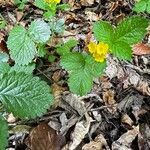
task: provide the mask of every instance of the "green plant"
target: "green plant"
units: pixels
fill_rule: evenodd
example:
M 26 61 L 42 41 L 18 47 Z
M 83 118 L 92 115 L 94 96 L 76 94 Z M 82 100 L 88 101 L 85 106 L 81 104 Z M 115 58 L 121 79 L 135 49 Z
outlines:
M 0 112 L 0 141 L 2 142 L 0 145 L 0 150 L 4 150 L 7 144 L 8 126 L 3 116 L 3 112 L 12 112 L 14 116 L 23 119 L 36 118 L 34 117 L 41 116 L 49 108 L 52 103 L 53 97 L 50 93 L 50 88 L 45 82 L 40 80 L 38 77 L 33 77 L 32 73 L 35 68 L 35 63 L 31 62 L 33 58 L 38 55 L 38 51 L 36 47 L 40 45 L 44 45 L 49 40 L 51 33 L 49 25 L 41 19 L 39 19 L 32 22 L 28 29 L 26 29 L 22 26 L 18 25 L 13 28 L 10 33 L 8 37 L 7 45 L 10 50 L 10 57 L 15 60 L 15 65 L 11 67 L 7 63 L 9 58 L 7 54 L 3 53 L 0 53 L 0 59 L 1 57 L 0 66 L 0 104 L 2 104 L 3 108 Z
M 56 50 L 61 56 L 61 64 L 63 68 L 67 70 L 69 74 L 69 78 L 68 83 L 70 90 L 74 93 L 80 95 L 85 95 L 91 90 L 93 81 L 95 77 L 99 77 L 103 72 L 106 66 L 106 55 L 108 52 L 112 54 L 116 57 L 122 60 L 126 60 L 130 61 L 132 57 L 132 51 L 131 46 L 139 41 L 141 41 L 144 36 L 146 33 L 146 27 L 147 29 L 149 23 L 147 19 L 136 16 L 135 16 L 124 19 L 117 27 L 113 27 L 112 25 L 105 21 L 99 21 L 95 23 L 94 24 L 93 29 L 94 35 L 98 43 L 98 44 L 92 42 L 88 45 L 89 51 L 91 54 L 84 53 L 82 54 L 78 52 L 70 52 L 70 50 L 74 45 L 70 46 L 70 42 L 65 43 L 62 47 L 58 47 Z M 64 47 L 68 47 L 69 48 L 64 48 Z
M 14 2 L 16 3 L 14 4 L 18 6 L 18 9 L 23 10 L 25 6 L 25 4 L 29 1 L 27 0 L 15 0 Z
M 47 42 L 49 40 L 51 33 L 49 25 L 47 23 L 40 19 L 33 21 L 27 30 L 22 26 L 18 25 L 13 28 L 9 34 L 7 45 L 10 50 L 10 55 L 12 59 L 14 59 L 16 64 L 21 65 L 27 65 L 32 62 L 33 59 L 37 54 L 38 53 L 36 48 L 38 44 Z
M 2 15 L 0 13 L 0 29 L 1 29 L 5 28 L 6 24 L 6 22 Z
M 150 0 L 140 0 L 140 1 L 136 3 L 133 9 L 135 11 L 138 13 L 143 12 L 149 13 L 150 15 Z
M 67 10 L 71 7 L 67 4 L 59 4 L 60 2 L 60 0 L 35 0 L 35 6 L 36 6 L 41 9 L 44 10 L 44 14 L 43 14 L 46 19 L 49 19 L 55 16 L 56 12 L 56 11 L 60 9 L 61 10 Z
M 15 116 L 20 118 L 21 119 L 25 119 L 34 118 L 38 116 L 41 116 L 49 107 L 52 103 L 52 96 L 50 93 L 50 89 L 48 85 L 43 81 L 41 81 L 38 77 L 34 77 L 30 74 L 18 71 L 14 72 L 15 71 L 10 71 L 10 69 L 8 66 L 7 70 L 0 72 L 0 85 L 1 83 L 0 90 L 0 101 L 3 105 L 5 109 L 4 111 L 12 112 Z M 8 130 L 6 121 L 4 120 L 1 114 L 0 115 L 0 139 L 1 143 L 0 148 L 2 150 L 6 147 L 7 141 Z

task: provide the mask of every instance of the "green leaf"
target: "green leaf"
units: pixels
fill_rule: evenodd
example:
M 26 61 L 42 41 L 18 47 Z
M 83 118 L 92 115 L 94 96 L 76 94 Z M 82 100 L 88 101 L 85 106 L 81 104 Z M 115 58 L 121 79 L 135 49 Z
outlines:
M 93 79 L 89 74 L 88 70 L 84 69 L 84 70 L 81 69 L 75 72 L 72 72 L 70 75 L 70 77 L 68 81 L 68 84 L 71 91 L 72 92 L 78 95 L 82 96 L 87 94 L 91 90 L 93 82 Z
M 32 74 L 34 69 L 35 69 L 35 64 L 33 63 L 26 65 L 23 66 L 15 64 L 13 67 L 11 67 L 10 71 L 13 72 L 13 71 L 18 72 L 23 72 L 27 74 Z
M 35 6 L 36 6 L 41 9 L 46 10 L 46 2 L 43 0 L 35 0 Z
M 65 25 L 64 27 L 65 21 L 62 17 L 62 19 L 56 20 L 55 19 L 53 20 L 49 23 L 50 27 L 51 30 L 56 33 L 62 33 L 65 29 Z
M 74 71 L 80 69 L 82 69 L 83 68 L 85 64 L 85 60 L 82 54 L 75 52 L 76 53 L 71 53 L 63 56 L 61 59 L 61 66 L 68 71 L 72 71 L 73 70 Z
M 34 57 L 36 53 L 36 48 L 34 43 L 27 34 L 26 29 L 24 27 L 20 26 L 17 26 L 13 28 L 10 33 L 8 38 L 7 45 L 10 50 L 10 55 L 12 59 L 14 59 L 17 64 L 22 65 L 26 65 L 30 63 Z
M 8 126 L 6 122 L 2 116 L 0 114 L 0 150 L 5 150 L 7 145 L 7 141 L 8 131 Z
M 28 33 L 33 40 L 34 41 L 38 43 L 44 43 L 49 40 L 51 32 L 50 29 L 49 25 L 41 19 L 36 19 L 38 20 L 33 21 L 30 26 L 28 30 Z
M 140 1 L 136 3 L 133 9 L 133 11 L 136 11 L 138 13 L 143 12 L 150 13 L 150 0 L 140 0 Z
M 112 44 L 110 48 L 112 53 L 114 53 L 112 54 L 122 60 L 129 60 L 130 61 L 132 57 L 132 50 L 130 46 L 126 43 L 122 41 L 118 41 L 118 42 Z
M 0 52 L 0 62 L 6 62 L 10 59 L 9 58 L 8 54 Z
M 75 39 L 71 39 L 62 45 L 57 46 L 57 49 L 56 50 L 59 55 L 65 55 L 70 52 L 70 50 L 78 44 L 78 41 L 74 40 Z
M 59 4 L 58 6 L 57 4 L 57 9 L 64 10 L 65 10 L 65 11 L 70 9 L 72 7 L 68 4 Z
M 46 45 L 44 44 L 38 44 L 38 56 L 40 57 L 44 57 L 46 54 Z
M 148 1 L 146 12 L 150 14 L 150 0 L 149 1 L 149 3 Z
M 85 61 L 86 67 L 89 71 L 92 76 L 95 77 L 99 77 L 103 74 L 104 70 L 106 67 L 106 61 L 102 62 L 103 63 L 96 62 L 92 56 L 91 55 L 87 55 L 85 60 L 86 62 Z
M 140 1 L 136 3 L 133 9 L 135 11 L 138 13 L 146 11 L 147 4 L 148 0 L 140 0 Z
M 34 77 L 31 75 L 23 73 L 17 73 L 14 72 L 10 73 L 1 75 L 0 80 L 0 100 L 3 104 L 6 109 L 10 112 L 11 112 L 16 116 L 23 119 L 34 118 L 37 116 L 41 116 L 49 107 L 52 103 L 52 95 L 50 94 L 50 90 L 48 85 L 43 81 L 39 80 L 39 78 L 38 77 Z
M 141 40 L 142 40 L 142 39 L 146 33 L 146 29 L 148 26 L 148 20 L 144 18 L 137 16 L 132 16 L 134 17 L 130 17 L 121 22 L 116 28 L 115 31 L 114 40 L 116 41 L 120 41 L 125 42 L 131 45 L 132 44 L 134 44 Z
M 1 62 L 0 65 L 0 74 L 8 73 L 9 72 L 11 68 L 8 63 L 4 62 Z
M 99 21 L 95 23 L 94 24 L 93 29 L 94 35 L 97 41 L 102 41 L 108 43 L 110 43 L 112 41 L 113 37 L 113 31 L 114 33 L 113 28 L 108 22 L 104 21 Z
M 95 77 L 99 77 L 103 72 L 106 66 L 106 62 L 100 63 L 96 62 L 93 58 L 92 56 L 87 55 L 76 52 L 72 53 L 68 53 L 67 55 L 63 55 L 61 60 L 61 64 L 68 72 L 69 70 L 69 79 L 68 81 L 69 87 L 71 91 L 72 92 L 76 94 L 81 95 L 81 96 L 86 94 L 91 90 L 92 86 L 93 80 Z

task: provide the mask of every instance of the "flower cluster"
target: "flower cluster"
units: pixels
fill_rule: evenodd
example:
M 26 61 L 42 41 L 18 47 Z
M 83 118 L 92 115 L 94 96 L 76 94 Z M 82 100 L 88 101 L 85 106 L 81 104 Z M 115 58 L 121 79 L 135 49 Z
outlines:
M 60 3 L 61 0 L 44 0 L 48 3 L 51 4 L 52 3 L 56 3 L 56 4 Z
M 100 42 L 97 44 L 94 42 L 90 42 L 88 46 L 89 51 L 93 56 L 97 62 L 103 62 L 105 59 L 108 52 L 109 47 L 107 46 L 109 45 L 102 42 Z

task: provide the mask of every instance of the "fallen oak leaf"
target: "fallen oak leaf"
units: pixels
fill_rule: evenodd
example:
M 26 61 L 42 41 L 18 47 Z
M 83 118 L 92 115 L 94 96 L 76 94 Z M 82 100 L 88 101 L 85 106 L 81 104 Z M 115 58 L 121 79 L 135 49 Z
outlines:
M 134 45 L 133 46 L 132 48 L 133 52 L 134 55 L 140 55 L 138 56 L 142 55 L 146 55 L 150 54 L 150 46 L 146 44 L 142 43 L 138 43 Z

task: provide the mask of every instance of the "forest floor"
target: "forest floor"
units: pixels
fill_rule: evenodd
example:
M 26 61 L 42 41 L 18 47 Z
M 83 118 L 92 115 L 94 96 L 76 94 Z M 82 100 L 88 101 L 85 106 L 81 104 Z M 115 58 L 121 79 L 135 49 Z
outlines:
M 63 0 L 60 2 L 70 4 L 70 9 L 66 11 L 57 11 L 55 18 L 56 20 L 64 18 L 65 26 L 64 32 L 53 36 L 53 38 L 47 43 L 46 48 L 51 56 L 49 61 L 47 56 L 43 58 L 39 57 L 35 60 L 36 64 L 36 67 L 33 74 L 44 80 L 51 86 L 55 101 L 51 108 L 43 116 L 25 121 L 16 118 L 11 114 L 7 114 L 7 121 L 9 125 L 9 133 L 7 150 L 76 150 L 132 150 L 150 150 L 150 49 L 148 54 L 135 54 L 131 62 L 125 61 L 121 61 L 116 58 L 109 56 L 107 60 L 107 65 L 104 75 L 94 80 L 94 84 L 91 92 L 84 96 L 78 96 L 70 92 L 67 83 L 68 73 L 59 66 L 60 58 L 55 49 L 56 44 L 68 41 L 70 39 L 75 39 L 79 41 L 78 45 L 74 48 L 78 51 L 81 52 L 87 49 L 87 45 L 93 38 L 92 28 L 93 22 L 100 20 L 104 20 L 116 25 L 126 17 L 136 15 L 136 13 L 132 11 L 135 1 L 133 0 Z M 6 44 L 7 38 L 10 31 L 16 24 L 20 24 L 24 26 L 28 26 L 32 20 L 43 17 L 43 11 L 35 6 L 32 0 L 25 4 L 24 10 L 19 10 L 12 0 L 0 1 L 0 13 L 7 23 L 6 27 L 0 30 L 0 49 L 4 52 L 9 53 L 9 49 L 7 49 Z M 146 35 L 143 41 L 145 43 L 150 43 L 150 30 Z M 144 13 L 140 14 L 150 20 L 149 14 Z M 9 64 L 14 63 L 10 60 Z

